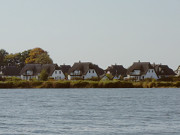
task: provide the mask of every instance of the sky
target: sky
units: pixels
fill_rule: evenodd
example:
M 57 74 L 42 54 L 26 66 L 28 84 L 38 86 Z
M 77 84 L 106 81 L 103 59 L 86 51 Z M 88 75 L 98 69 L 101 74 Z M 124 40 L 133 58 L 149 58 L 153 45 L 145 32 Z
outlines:
M 113 64 L 120 64 L 127 68 L 134 62 L 141 61 L 168 65 L 175 70 L 180 64 L 180 13 L 180 0 L 0 0 L 0 49 L 4 49 L 10 53 L 15 53 L 34 48 L 39 47 L 47 51 L 55 63 L 59 64 L 72 64 L 79 61 L 84 62 L 91 62 L 98 65 L 104 69 Z

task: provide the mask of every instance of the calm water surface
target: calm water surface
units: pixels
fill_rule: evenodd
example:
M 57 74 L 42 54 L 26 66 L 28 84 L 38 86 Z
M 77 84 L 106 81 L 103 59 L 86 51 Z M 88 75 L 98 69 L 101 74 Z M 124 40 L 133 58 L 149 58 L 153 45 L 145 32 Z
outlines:
M 0 135 L 73 135 L 155 135 L 180 135 L 180 89 L 11 89 L 7 90 L 0 89 Z

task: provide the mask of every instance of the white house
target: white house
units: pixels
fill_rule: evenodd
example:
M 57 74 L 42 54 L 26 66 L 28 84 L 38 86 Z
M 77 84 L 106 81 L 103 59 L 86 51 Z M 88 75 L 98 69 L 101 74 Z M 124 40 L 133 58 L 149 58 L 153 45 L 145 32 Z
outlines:
M 70 80 L 74 78 L 74 79 L 77 78 L 86 79 L 90 79 L 94 77 L 99 77 L 100 74 L 101 76 L 104 72 L 104 70 L 100 68 L 96 65 L 89 62 L 80 62 L 78 63 L 74 63 L 74 64 L 69 70 L 68 75 L 68 79 Z
M 153 66 L 148 62 L 139 62 L 141 61 L 133 63 L 133 65 L 129 67 L 127 73 L 127 77 L 125 78 L 130 79 L 128 78 L 133 78 L 137 80 L 143 80 L 147 78 L 158 79 L 158 76 Z
M 35 78 L 35 79 L 39 79 L 39 76 L 42 70 L 46 70 L 48 74 L 49 78 L 55 78 L 53 79 L 58 80 L 65 79 L 65 76 L 63 72 L 57 64 L 26 64 L 25 67 L 24 66 L 20 73 L 21 77 L 21 79 L 25 80 L 29 80 Z

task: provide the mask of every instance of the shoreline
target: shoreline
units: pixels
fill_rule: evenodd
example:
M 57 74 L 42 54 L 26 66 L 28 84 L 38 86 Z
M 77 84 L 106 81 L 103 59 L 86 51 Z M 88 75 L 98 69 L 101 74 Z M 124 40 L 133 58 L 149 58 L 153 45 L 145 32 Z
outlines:
M 141 81 L 137 82 L 129 81 L 119 81 L 115 80 L 111 81 L 94 81 L 82 80 L 79 80 L 75 81 L 0 81 L 0 89 L 8 89 L 13 88 L 11 89 L 24 88 L 63 88 L 180 88 L 180 81 L 174 82 L 156 81 Z

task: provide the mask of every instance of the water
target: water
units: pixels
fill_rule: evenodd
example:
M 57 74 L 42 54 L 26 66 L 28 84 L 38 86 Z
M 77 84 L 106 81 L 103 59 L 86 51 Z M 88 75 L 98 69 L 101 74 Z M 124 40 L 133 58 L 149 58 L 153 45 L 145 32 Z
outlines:
M 180 89 L 12 89 L 6 90 L 0 89 L 0 135 L 155 135 L 180 135 Z

